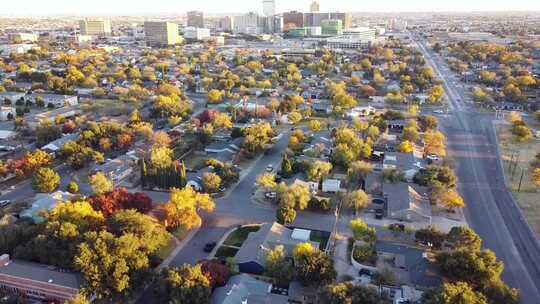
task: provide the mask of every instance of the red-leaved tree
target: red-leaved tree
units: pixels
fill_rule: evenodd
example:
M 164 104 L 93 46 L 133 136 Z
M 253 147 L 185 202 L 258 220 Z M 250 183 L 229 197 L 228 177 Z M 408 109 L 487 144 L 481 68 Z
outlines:
M 201 263 L 201 269 L 206 278 L 210 281 L 212 288 L 223 286 L 227 283 L 228 280 L 231 275 L 230 269 L 219 261 L 215 260 L 206 260 Z

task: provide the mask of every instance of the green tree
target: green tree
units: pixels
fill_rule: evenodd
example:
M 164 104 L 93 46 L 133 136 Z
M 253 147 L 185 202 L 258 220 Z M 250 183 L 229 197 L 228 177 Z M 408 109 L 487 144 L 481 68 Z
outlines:
M 291 260 L 287 258 L 287 253 L 283 245 L 278 245 L 273 249 L 269 250 L 266 259 L 266 274 L 273 278 L 274 284 L 281 286 L 287 286 L 294 277 L 294 268 Z
M 100 195 L 104 194 L 113 190 L 113 184 L 111 180 L 102 172 L 97 172 L 97 173 L 91 176 L 89 182 L 91 186 L 93 191 L 95 195 Z
M 290 177 L 293 173 L 293 167 L 291 162 L 286 154 L 284 154 L 282 159 L 280 175 L 285 178 L 286 178 Z
M 446 283 L 441 287 L 434 291 L 429 292 L 429 291 L 424 294 L 422 299 L 424 304 L 487 304 L 488 302 L 485 296 L 481 293 L 474 291 L 467 283 L 463 282 L 458 282 L 454 283 Z
M 327 285 L 319 289 L 317 303 L 320 304 L 384 304 L 388 302 L 379 295 L 376 289 L 357 284 L 350 282 L 341 282 L 343 283 L 338 283 Z
M 33 179 L 32 185 L 34 190 L 40 192 L 48 192 L 46 193 L 52 192 L 56 190 L 60 184 L 61 178 L 53 169 L 47 168 L 39 168 L 35 173 Z
M 452 227 L 448 234 L 447 238 L 448 242 L 452 243 L 455 248 L 465 248 L 476 251 L 481 249 L 482 241 L 481 239 L 471 228 L 463 226 L 455 226 L 457 227 Z
M 310 189 L 306 186 L 297 184 L 294 184 L 289 187 L 284 188 L 279 195 L 280 203 L 284 205 L 292 207 L 299 210 L 303 210 L 307 208 L 311 197 Z
M 350 227 L 353 233 L 354 238 L 357 240 L 363 240 L 369 242 L 374 242 L 376 239 L 375 230 L 374 228 L 370 228 L 361 218 L 357 218 L 350 221 Z

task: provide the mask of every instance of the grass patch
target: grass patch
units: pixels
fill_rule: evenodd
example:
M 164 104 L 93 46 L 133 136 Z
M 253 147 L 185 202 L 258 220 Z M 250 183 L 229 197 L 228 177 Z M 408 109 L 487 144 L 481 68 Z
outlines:
M 235 256 L 239 249 L 225 246 L 221 246 L 216 252 L 215 257 L 219 259 L 226 259 Z
M 245 226 L 237 229 L 230 234 L 224 242 L 223 244 L 231 246 L 240 247 L 247 238 L 249 233 L 258 231 L 260 228 L 260 226 Z
M 171 236 L 169 239 L 168 243 L 164 246 L 163 246 L 158 250 L 156 254 L 159 258 L 162 261 L 169 256 L 172 251 L 176 248 L 176 243 L 174 237 Z
M 503 162 L 503 167 L 511 192 L 518 203 L 532 229 L 538 234 L 540 234 L 540 201 L 538 198 L 539 195 L 535 186 L 531 179 L 531 169 L 530 162 L 534 159 L 536 154 L 540 151 L 540 141 L 534 138 L 527 142 L 519 142 L 511 132 L 511 126 L 498 124 L 496 129 L 500 145 L 500 151 Z M 512 154 L 519 150 L 518 166 L 514 169 L 512 158 Z M 520 179 L 522 173 L 520 168 L 523 168 L 523 178 L 521 186 L 521 191 L 518 192 Z

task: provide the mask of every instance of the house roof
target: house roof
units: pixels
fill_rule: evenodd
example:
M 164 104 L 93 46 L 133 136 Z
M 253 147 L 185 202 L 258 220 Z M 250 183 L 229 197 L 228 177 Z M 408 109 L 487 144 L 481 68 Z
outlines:
M 436 266 L 427 259 L 424 251 L 418 248 L 401 244 L 378 240 L 375 245 L 377 253 L 389 253 L 395 255 L 396 259 L 409 273 L 412 283 L 416 286 L 428 287 L 427 288 L 440 286 L 442 280 L 438 273 Z
M 391 213 L 396 211 L 409 210 L 413 210 L 423 215 L 427 216 L 431 215 L 427 202 L 412 186 L 408 184 L 403 182 L 395 183 L 391 183 L 383 182 L 382 187 L 384 195 L 386 195 L 388 199 L 388 205 L 387 203 L 388 212 Z
M 30 208 L 25 210 L 20 213 L 20 217 L 28 217 L 32 218 L 36 222 L 40 222 L 44 219 L 38 214 L 43 210 L 50 210 L 54 208 L 59 202 L 69 201 L 73 196 L 73 194 L 66 192 L 61 191 L 57 191 L 53 193 L 38 193 L 35 197 L 35 199 Z
M 288 303 L 288 297 L 271 293 L 271 284 L 258 280 L 246 274 L 239 274 L 231 277 L 226 285 L 215 290 L 212 296 L 211 303 L 214 304 L 240 304 L 246 301 L 250 304 L 283 304 Z
M 405 170 L 416 168 L 417 169 L 419 168 L 416 163 L 415 158 L 413 153 L 391 152 L 385 152 L 384 162 L 384 166 L 393 166 L 400 169 Z
M 79 134 L 77 133 L 73 133 L 64 136 L 58 139 L 53 141 L 46 145 L 42 147 L 42 149 L 46 149 L 55 152 L 62 149 L 67 142 L 73 140 L 73 141 L 77 139 Z
M 82 278 L 80 274 L 71 272 L 60 271 L 51 266 L 40 264 L 15 259 L 6 261 L 0 264 L 0 274 L 36 281 L 49 284 L 54 284 L 63 287 L 78 289 L 81 287 L 82 282 Z
M 253 261 L 264 266 L 266 262 L 266 256 L 269 250 L 273 250 L 277 245 L 283 245 L 287 253 L 290 255 L 295 247 L 299 244 L 307 241 L 294 239 L 292 237 L 293 230 L 290 229 L 278 223 L 274 222 L 274 223 L 264 223 L 257 232 L 250 233 L 245 241 L 240 248 L 235 257 L 236 263 L 243 263 Z M 319 248 L 319 242 L 308 241 L 310 243 L 316 248 Z

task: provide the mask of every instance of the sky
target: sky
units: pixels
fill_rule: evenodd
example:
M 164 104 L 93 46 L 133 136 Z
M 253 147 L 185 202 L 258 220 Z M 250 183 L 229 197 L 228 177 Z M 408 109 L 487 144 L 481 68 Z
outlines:
M 251 11 L 262 12 L 262 0 L 84 0 L 2 0 L 0 15 L 87 15 L 140 15 L 163 14 L 181 14 L 191 10 L 200 10 L 210 14 L 231 13 L 241 13 Z M 476 11 L 540 11 L 540 0 L 383 0 L 379 1 L 367 0 L 319 0 L 321 11 L 377 12 L 440 12 L 457 11 L 461 12 Z M 291 10 L 308 11 L 311 0 L 276 0 L 276 9 L 278 13 Z

